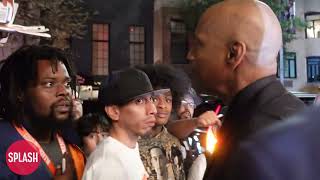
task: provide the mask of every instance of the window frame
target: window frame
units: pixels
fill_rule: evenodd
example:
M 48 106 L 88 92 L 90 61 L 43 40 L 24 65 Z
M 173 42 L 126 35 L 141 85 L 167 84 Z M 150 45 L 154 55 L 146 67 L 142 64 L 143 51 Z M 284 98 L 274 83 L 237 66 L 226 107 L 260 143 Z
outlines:
M 285 62 L 283 69 L 284 67 L 284 78 L 291 79 L 296 79 L 297 77 L 297 71 L 296 56 L 296 52 L 285 52 L 283 57 L 284 59 L 284 64 Z M 280 77 L 279 72 L 280 74 L 280 65 L 279 67 L 280 60 L 278 55 L 277 66 L 277 77 Z M 295 71 L 293 76 L 291 76 L 291 72 L 292 70 L 290 65 L 290 61 L 294 61 L 294 71 Z M 294 54 L 294 58 L 290 59 L 287 58 L 289 54 Z M 286 72 L 286 66 L 288 67 Z M 287 71 L 287 75 L 286 73 Z
M 320 56 L 308 56 L 306 59 L 307 76 L 307 82 L 310 83 L 315 83 L 320 82 Z M 312 75 L 317 75 L 319 77 L 318 80 L 310 80 Z M 313 74 L 311 71 L 310 73 L 310 69 L 316 70 L 319 73 L 317 74 Z M 309 62 L 311 61 L 314 61 L 313 63 Z M 316 63 L 315 61 L 316 59 L 317 61 Z M 315 66 L 314 68 L 312 67 Z
M 187 30 L 185 22 L 181 19 L 175 18 L 171 18 L 169 22 L 170 28 L 169 26 L 170 38 L 170 55 L 171 63 L 174 64 L 188 64 L 189 62 L 187 60 L 187 54 L 189 49 L 188 48 L 188 37 Z M 173 44 L 173 36 L 175 35 L 180 36 L 184 36 L 185 43 L 184 47 L 184 56 L 183 58 L 185 61 L 180 60 L 176 61 L 174 61 L 172 48 Z M 181 29 L 178 28 L 178 31 L 173 31 L 172 26 L 172 24 L 173 22 L 178 24 L 179 23 L 183 24 L 184 26 L 184 30 L 180 31 Z M 181 27 L 180 25 L 179 27 Z
M 146 63 L 146 44 L 145 46 L 146 38 L 146 33 L 145 26 L 141 25 L 134 24 L 130 25 L 129 25 L 128 29 L 129 33 L 128 32 L 129 38 L 129 62 L 130 66 L 133 66 Z M 132 28 L 141 28 L 143 29 L 143 33 L 142 36 L 140 37 L 141 34 L 138 31 L 138 33 L 132 35 L 134 36 L 135 35 L 139 36 L 137 42 L 133 36 L 133 39 L 132 41 L 131 37 L 131 33 L 134 33 L 134 29 L 132 32 Z M 141 45 L 143 50 L 143 55 L 141 56 L 138 55 L 137 58 L 135 55 L 140 53 L 142 53 L 136 50 L 141 48 Z M 133 58 L 131 55 L 131 50 L 133 53 Z M 143 40 L 141 42 L 140 39 L 142 37 Z M 130 49 L 133 48 L 133 50 Z M 143 59 L 140 58 L 142 57 Z
M 305 38 L 308 39 L 315 39 L 320 38 L 320 34 L 319 32 L 319 37 L 317 33 L 316 35 L 315 28 L 315 21 L 319 21 L 320 24 L 320 12 L 316 12 L 312 11 L 313 12 L 306 12 L 305 15 L 305 21 L 306 23 L 311 22 L 312 22 L 312 26 L 309 28 L 306 27 L 305 30 Z M 308 16 L 319 16 L 319 19 L 311 20 L 307 20 Z M 308 37 L 308 29 L 312 29 L 313 31 L 313 37 Z M 320 30 L 318 31 L 320 32 Z
M 109 74 L 110 51 L 110 23 L 100 22 L 93 22 L 91 25 L 91 53 L 92 51 L 91 58 L 91 72 L 93 76 L 105 76 Z M 94 24 L 95 25 L 106 25 L 107 29 L 106 28 L 107 32 L 106 39 L 104 39 L 104 34 L 102 39 L 99 39 L 99 31 L 96 32 L 98 32 L 96 36 L 98 36 L 98 38 L 95 38 Z M 99 53 L 99 43 L 106 43 L 105 45 L 107 49 L 107 51 L 105 52 L 104 51 L 100 52 Z M 101 55 L 101 52 L 104 56 L 104 52 L 106 55 L 102 58 L 105 58 L 106 62 L 105 63 L 103 59 L 99 58 L 99 55 Z M 100 66 L 101 64 L 99 63 L 103 62 L 101 68 Z M 104 32 L 104 28 L 102 32 L 103 34 Z M 95 49 L 96 46 L 98 49 Z M 94 53 L 97 51 L 97 54 Z M 97 44 L 97 46 L 94 45 Z

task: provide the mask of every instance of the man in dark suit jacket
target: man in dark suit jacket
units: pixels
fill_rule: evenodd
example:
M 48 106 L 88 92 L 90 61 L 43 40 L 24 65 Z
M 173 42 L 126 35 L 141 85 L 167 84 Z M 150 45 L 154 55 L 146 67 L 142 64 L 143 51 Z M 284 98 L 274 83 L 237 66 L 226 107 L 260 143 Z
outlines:
M 320 125 L 319 116 L 320 118 L 320 111 L 319 107 L 313 107 L 300 114 L 293 117 L 286 121 L 274 125 L 260 132 L 244 143 L 240 144 L 240 149 L 235 155 L 233 159 L 235 160 L 233 171 L 228 172 L 232 175 L 230 179 L 263 180 L 310 180 L 319 179 L 320 175 L 320 140 L 319 142 L 320 133 L 319 129 Z
M 276 78 L 278 53 L 282 45 L 282 36 L 281 27 L 276 15 L 273 12 L 266 4 L 260 1 L 246 0 L 241 1 L 231 0 L 225 0 L 208 8 L 200 19 L 195 32 L 195 42 L 189 52 L 188 58 L 192 63 L 203 83 L 211 93 L 220 97 L 229 108 L 221 128 L 218 135 L 218 143 L 215 150 L 209 174 L 210 179 L 217 179 L 221 180 L 227 178 L 229 174 L 230 168 L 233 164 L 230 158 L 241 142 L 246 140 L 249 136 L 279 121 L 283 120 L 304 108 L 304 103 L 288 92 Z

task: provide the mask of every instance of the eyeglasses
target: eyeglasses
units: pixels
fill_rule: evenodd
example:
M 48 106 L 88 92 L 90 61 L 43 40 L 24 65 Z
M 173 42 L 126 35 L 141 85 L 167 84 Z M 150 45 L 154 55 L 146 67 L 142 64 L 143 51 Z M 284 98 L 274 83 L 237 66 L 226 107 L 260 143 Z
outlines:
M 195 103 L 186 101 L 187 100 L 182 100 L 181 103 L 181 105 L 186 106 L 188 106 L 194 109 L 196 107 Z

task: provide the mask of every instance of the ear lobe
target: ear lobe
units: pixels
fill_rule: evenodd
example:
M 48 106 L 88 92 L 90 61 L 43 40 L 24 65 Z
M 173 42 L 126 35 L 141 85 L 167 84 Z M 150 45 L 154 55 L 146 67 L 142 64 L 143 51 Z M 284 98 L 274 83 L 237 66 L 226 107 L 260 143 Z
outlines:
M 118 121 L 120 117 L 120 114 L 119 107 L 115 105 L 111 105 L 113 106 L 105 106 L 105 108 L 104 109 L 106 114 L 114 121 Z
M 240 63 L 241 63 L 246 52 L 246 45 L 242 42 L 233 42 L 230 46 L 229 51 L 227 57 L 227 63 L 231 65 L 233 70 L 237 68 Z

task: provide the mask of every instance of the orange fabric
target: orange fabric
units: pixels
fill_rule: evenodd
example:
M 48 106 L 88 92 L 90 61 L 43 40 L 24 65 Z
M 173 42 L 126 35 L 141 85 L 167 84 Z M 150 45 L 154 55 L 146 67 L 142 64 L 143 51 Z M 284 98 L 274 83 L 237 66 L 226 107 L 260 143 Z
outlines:
M 80 180 L 81 180 L 83 175 L 85 164 L 85 157 L 82 151 L 77 146 L 70 144 L 68 144 L 69 150 L 71 154 L 72 160 L 73 158 L 74 166 L 76 171 L 77 179 Z

